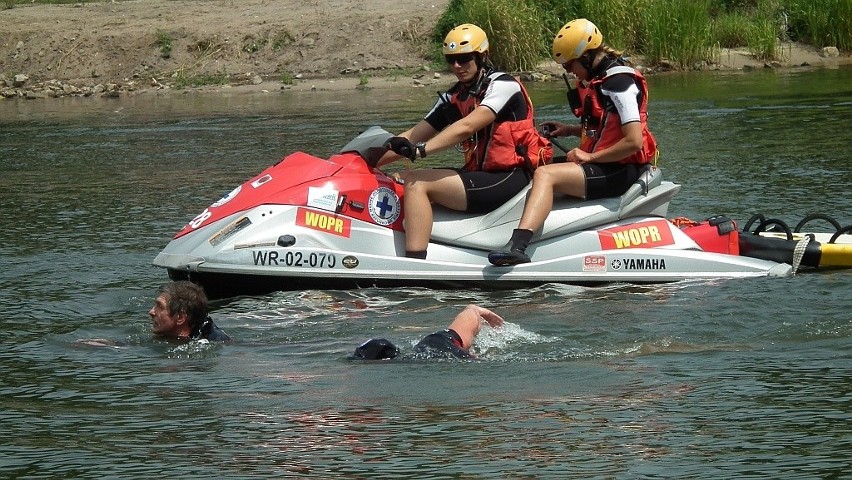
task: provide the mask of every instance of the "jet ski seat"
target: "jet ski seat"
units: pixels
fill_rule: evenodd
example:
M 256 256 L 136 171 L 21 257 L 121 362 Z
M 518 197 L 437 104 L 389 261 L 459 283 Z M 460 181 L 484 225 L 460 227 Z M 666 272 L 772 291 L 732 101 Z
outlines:
M 552 210 L 538 238 L 546 238 L 615 221 L 641 213 L 653 214 L 646 201 L 652 191 L 663 184 L 661 171 L 655 167 L 646 165 L 638 180 L 621 196 L 588 201 L 564 196 L 556 199 Z M 435 242 L 469 246 L 476 248 L 491 249 L 499 247 L 505 243 L 520 220 L 526 199 L 531 186 L 527 187 L 492 212 L 476 216 L 436 206 L 434 210 L 434 222 L 431 239 Z M 676 186 L 675 191 L 664 195 L 665 209 L 669 200 L 681 187 Z

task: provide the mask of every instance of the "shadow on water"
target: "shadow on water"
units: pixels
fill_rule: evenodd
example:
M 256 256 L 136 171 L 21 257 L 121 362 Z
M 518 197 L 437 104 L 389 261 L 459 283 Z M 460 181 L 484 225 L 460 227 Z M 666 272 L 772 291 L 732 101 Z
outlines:
M 325 157 L 372 123 L 402 131 L 431 106 L 435 92 L 401 86 L 391 91 L 152 96 L 0 102 L 0 219 L 0 303 L 2 319 L 0 414 L 5 434 L 0 475 L 12 477 L 153 476 L 164 472 L 200 476 L 395 477 L 635 477 L 778 476 L 840 478 L 848 470 L 850 366 L 849 272 L 833 271 L 776 279 L 587 287 L 551 284 L 510 291 L 408 288 L 280 292 L 213 301 L 213 318 L 237 341 L 230 345 L 178 345 L 151 339 L 147 314 L 155 287 L 167 277 L 150 262 L 182 225 L 233 187 L 295 149 Z M 742 221 L 759 210 L 794 222 L 810 212 L 826 212 L 850 223 L 851 160 L 848 148 L 852 69 L 740 74 L 679 74 L 651 77 L 651 123 L 662 147 L 664 175 L 685 187 L 669 212 L 698 219 L 718 212 Z M 346 358 L 359 343 L 371 337 L 387 337 L 408 352 L 421 337 L 443 327 L 467 303 L 479 303 L 500 313 L 509 322 L 501 332 L 485 328 L 475 344 L 478 362 L 428 361 L 354 362 Z M 561 85 L 530 85 L 538 119 L 564 119 L 567 111 Z M 429 156 L 437 164 L 458 164 L 457 155 Z

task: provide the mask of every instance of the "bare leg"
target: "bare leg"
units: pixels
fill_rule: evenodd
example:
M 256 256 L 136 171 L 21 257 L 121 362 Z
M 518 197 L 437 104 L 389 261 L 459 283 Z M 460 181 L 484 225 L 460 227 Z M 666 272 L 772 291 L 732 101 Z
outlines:
M 572 163 L 546 165 L 538 168 L 534 173 L 533 184 L 522 215 L 518 228 L 514 230 L 511 238 L 504 248 L 490 252 L 488 258 L 489 262 L 498 266 L 511 266 L 531 262 L 530 258 L 525 252 L 534 232 L 542 227 L 553 206 L 554 193 L 557 192 L 581 198 L 585 196 L 585 175 L 583 170 L 578 164 Z
M 535 170 L 531 191 L 525 206 L 523 215 L 518 228 L 534 231 L 542 227 L 553 206 L 554 191 L 568 195 L 581 198 L 585 198 L 585 175 L 580 165 L 572 163 L 563 163 L 543 166 Z
M 467 205 L 466 193 L 461 179 L 455 171 L 443 169 L 426 169 L 407 172 L 404 176 L 405 184 L 404 206 L 406 238 L 406 251 L 425 251 L 428 246 L 433 223 L 433 217 L 432 202 L 437 203 L 455 210 L 464 210 Z

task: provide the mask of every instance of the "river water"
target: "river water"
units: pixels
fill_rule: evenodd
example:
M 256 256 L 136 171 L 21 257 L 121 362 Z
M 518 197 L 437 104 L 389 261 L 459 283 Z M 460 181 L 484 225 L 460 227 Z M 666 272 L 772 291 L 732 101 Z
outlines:
M 0 102 L 0 310 L 0 368 L 0 478 L 204 477 L 483 478 L 852 478 L 852 271 L 805 272 L 791 278 L 590 287 L 551 285 L 516 291 L 397 289 L 282 292 L 214 301 L 212 317 L 237 341 L 230 345 L 174 344 L 152 339 L 147 311 L 166 273 L 150 263 L 172 234 L 215 199 L 295 149 L 327 157 L 366 126 L 377 124 L 398 132 L 430 107 L 435 89 L 413 89 L 401 83 L 400 88 L 380 91 L 155 96 Z M 699 219 L 725 213 L 742 223 L 758 212 L 794 223 L 812 211 L 833 215 L 844 225 L 852 223 L 850 129 L 852 113 L 852 68 L 837 69 L 681 74 L 651 77 L 651 125 L 661 145 L 664 176 L 685 186 L 669 214 Z M 475 344 L 479 362 L 405 360 L 360 364 L 345 357 L 369 337 L 387 337 L 407 352 L 422 335 L 443 327 L 470 301 L 490 307 L 508 319 L 502 332 L 485 328 Z M 564 92 L 559 84 L 530 85 L 539 120 L 565 118 Z M 448 153 L 432 161 L 458 163 Z

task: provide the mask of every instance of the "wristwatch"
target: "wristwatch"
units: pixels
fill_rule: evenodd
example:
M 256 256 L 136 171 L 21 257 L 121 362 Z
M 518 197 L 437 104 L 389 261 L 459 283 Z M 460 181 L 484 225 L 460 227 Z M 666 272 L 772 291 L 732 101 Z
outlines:
M 420 158 L 424 158 L 428 155 L 426 155 L 425 142 L 418 142 L 415 146 L 417 150 L 420 154 Z

